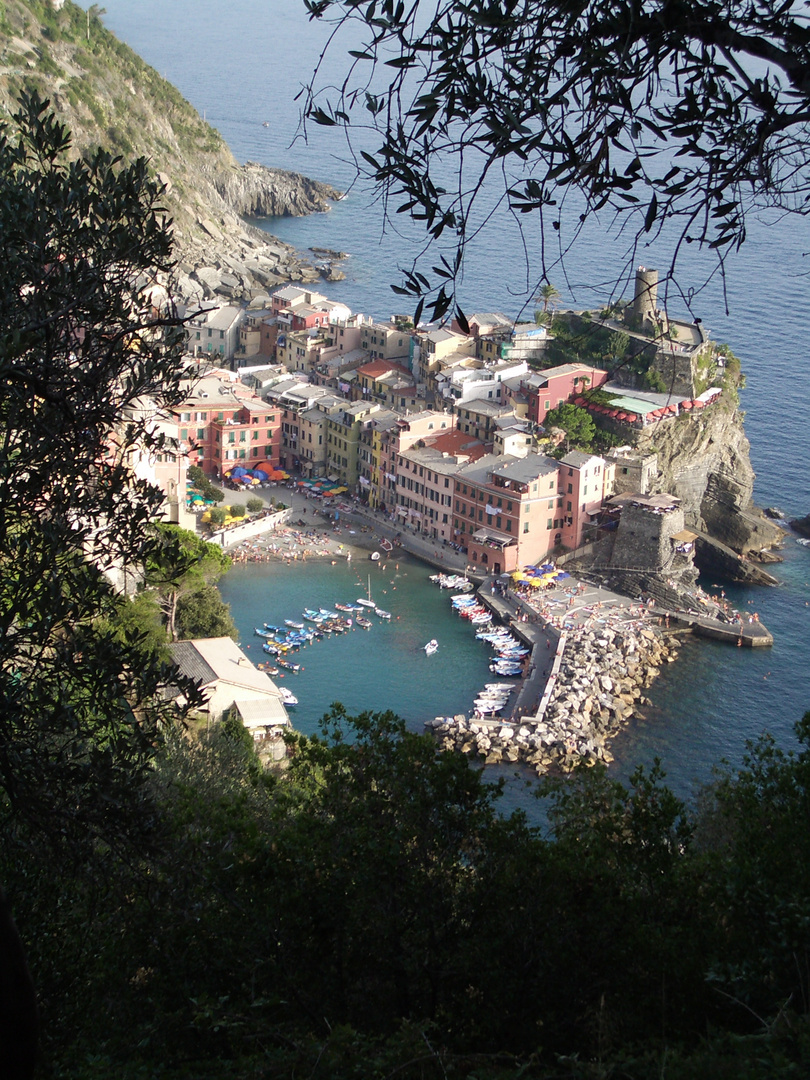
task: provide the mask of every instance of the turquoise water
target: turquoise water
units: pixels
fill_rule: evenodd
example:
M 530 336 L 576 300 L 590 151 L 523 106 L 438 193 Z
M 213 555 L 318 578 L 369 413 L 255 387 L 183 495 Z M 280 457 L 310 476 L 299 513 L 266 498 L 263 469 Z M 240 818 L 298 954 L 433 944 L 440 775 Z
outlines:
M 230 605 L 241 636 L 242 646 L 254 662 L 271 659 L 261 652 L 261 639 L 252 633 L 265 622 L 279 625 L 286 619 L 300 620 L 304 608 L 332 607 L 335 602 L 351 603 L 366 595 L 370 576 L 372 598 L 393 616 L 388 623 L 371 614 L 371 630 L 355 629 L 343 635 L 331 635 L 302 649 L 294 658 L 304 666 L 300 674 L 286 673 L 282 681 L 300 700 L 290 714 L 294 725 L 305 734 L 315 733 L 319 720 L 335 701 L 341 702 L 351 714 L 366 710 L 393 709 L 416 731 L 436 715 L 469 711 L 475 691 L 493 678 L 488 671 L 488 651 L 476 640 L 470 623 L 453 615 L 448 594 L 427 580 L 431 569 L 406 556 L 385 564 L 364 560 L 348 565 L 343 559 L 333 566 L 328 560 L 308 562 L 305 566 L 274 563 L 249 564 L 232 569 L 220 585 L 223 597 Z M 439 642 L 439 651 L 428 658 L 423 647 L 434 636 Z
M 316 62 L 327 31 L 307 21 L 300 0 L 232 0 L 225 11 L 219 0 L 106 0 L 105 23 L 175 84 L 224 136 L 238 159 L 295 169 L 342 187 L 352 176 L 339 135 L 316 127 L 308 142 L 294 141 L 299 107 L 294 97 Z M 758 474 L 755 495 L 760 505 L 779 505 L 791 517 L 810 512 L 808 416 L 810 409 L 806 338 L 808 225 L 805 218 L 787 216 L 748 220 L 748 241 L 730 260 L 726 283 L 718 275 L 703 287 L 713 262 L 690 247 L 678 275 L 685 292 L 667 302 L 673 315 L 692 308 L 717 340 L 729 343 L 742 361 L 749 383 L 742 396 L 753 465 Z M 810 551 L 787 539 L 779 589 L 735 592 L 737 606 L 756 611 L 775 637 L 774 649 L 752 652 L 701 642 L 687 646 L 650 692 L 656 705 L 614 744 L 617 771 L 627 773 L 636 762 L 660 757 L 674 787 L 685 794 L 722 757 L 738 763 L 748 740 L 767 727 L 782 745 L 793 744 L 792 725 L 810 705 Z M 291 685 L 303 701 L 295 721 L 308 726 L 339 695 L 351 709 L 393 707 L 415 725 L 432 714 L 466 707 L 480 682 L 481 655 L 471 643 L 451 644 L 451 617 L 415 572 L 406 579 L 415 605 L 396 589 L 400 625 L 375 629 L 365 638 L 323 643 L 304 655 L 306 671 Z M 302 249 L 314 244 L 350 252 L 346 281 L 322 287 L 325 293 L 357 310 L 385 318 L 403 307 L 389 287 L 415 252 L 407 234 L 383 225 L 381 210 L 357 187 L 328 214 L 269 222 L 267 227 Z M 465 272 L 463 309 L 519 313 L 531 281 L 511 216 L 496 211 L 491 228 L 478 239 Z M 606 302 L 623 266 L 639 261 L 666 271 L 667 246 L 662 242 L 630 254 L 624 242 L 609 238 L 597 220 L 551 278 L 566 303 L 591 306 Z M 293 613 L 319 601 L 322 573 L 325 605 L 334 600 L 326 568 L 252 567 L 233 571 L 222 587 L 248 644 L 254 621 L 272 621 L 271 603 L 289 603 Z M 434 635 L 435 620 L 448 619 L 447 641 L 430 669 L 415 650 Z M 528 232 L 528 255 L 540 251 L 540 236 Z

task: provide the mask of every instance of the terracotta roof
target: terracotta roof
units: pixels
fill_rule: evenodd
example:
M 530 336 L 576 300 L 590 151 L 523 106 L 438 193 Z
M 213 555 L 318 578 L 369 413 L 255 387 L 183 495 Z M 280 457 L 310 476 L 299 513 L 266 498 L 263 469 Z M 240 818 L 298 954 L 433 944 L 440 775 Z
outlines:
M 413 377 L 411 372 L 403 366 L 391 361 L 377 360 L 364 365 L 357 369 L 358 373 L 375 379 L 390 372 L 398 372 L 412 381 Z

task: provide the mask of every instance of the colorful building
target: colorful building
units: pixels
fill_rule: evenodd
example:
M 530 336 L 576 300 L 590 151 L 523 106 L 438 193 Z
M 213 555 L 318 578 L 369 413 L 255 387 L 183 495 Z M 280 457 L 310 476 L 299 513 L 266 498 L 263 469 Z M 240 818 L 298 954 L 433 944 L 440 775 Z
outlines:
M 189 463 L 199 464 L 208 475 L 221 476 L 239 463 L 248 469 L 266 459 L 278 466 L 280 445 L 280 411 L 259 398 L 242 383 L 229 381 L 228 373 L 214 371 L 191 383 L 188 395 L 181 405 L 172 411 L 180 450 L 189 454 Z
M 528 395 L 528 418 L 535 423 L 544 424 L 548 412 L 587 390 L 601 387 L 608 379 L 608 372 L 589 365 L 566 364 L 533 373 L 525 379 L 523 385 Z

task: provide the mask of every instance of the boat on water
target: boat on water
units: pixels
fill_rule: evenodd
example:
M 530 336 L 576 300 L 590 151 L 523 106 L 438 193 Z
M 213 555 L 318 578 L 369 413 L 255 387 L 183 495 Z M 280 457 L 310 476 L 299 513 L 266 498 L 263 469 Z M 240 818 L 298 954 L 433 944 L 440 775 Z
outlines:
M 277 663 L 280 668 L 296 673 L 301 670 L 301 665 L 297 663 L 283 659 L 278 659 Z
M 284 621 L 285 625 L 291 628 L 299 630 L 303 630 L 304 627 L 304 623 L 293 620 L 288 619 Z
M 434 583 L 438 584 L 441 589 L 473 589 L 473 584 L 465 576 L 454 574 L 444 574 L 441 573 L 430 576 L 429 580 Z
M 482 715 L 494 715 L 502 710 L 504 706 L 504 702 L 490 702 L 477 699 L 474 703 L 474 707 L 477 712 Z
M 380 546 L 386 553 L 390 553 L 393 549 L 393 545 L 392 541 L 387 538 L 383 538 L 380 542 Z
M 803 546 L 810 546 L 810 538 L 797 538 L 797 543 Z
M 358 598 L 356 602 L 364 607 L 375 608 L 375 602 L 371 598 L 370 574 L 368 578 L 367 598 Z
M 356 624 L 362 628 L 367 630 L 371 628 L 373 624 L 372 621 L 365 617 L 358 615 L 355 619 Z
M 380 560 L 381 556 L 379 551 L 374 551 L 369 555 L 369 559 L 376 562 Z
M 434 654 L 438 649 L 439 645 L 437 639 L 431 639 L 424 647 L 425 654 L 429 656 Z
M 280 686 L 278 689 L 280 693 L 282 702 L 286 706 L 292 707 L 298 705 L 298 698 L 284 686 Z
M 391 620 L 391 613 L 379 608 L 374 607 L 375 615 L 384 620 Z

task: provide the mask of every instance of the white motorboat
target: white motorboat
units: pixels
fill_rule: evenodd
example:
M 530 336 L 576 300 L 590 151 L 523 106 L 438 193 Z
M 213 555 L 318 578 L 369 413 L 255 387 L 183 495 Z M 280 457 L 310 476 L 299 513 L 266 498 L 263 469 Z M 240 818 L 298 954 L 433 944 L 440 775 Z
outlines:
M 298 699 L 284 686 L 278 687 L 281 697 L 281 699 L 285 706 L 292 707 L 298 705 Z
M 391 620 L 391 613 L 379 608 L 375 607 L 374 610 L 376 615 L 380 618 L 384 620 Z
M 424 646 L 424 650 L 428 656 L 433 655 L 437 650 L 439 646 L 436 639 L 432 639 Z

